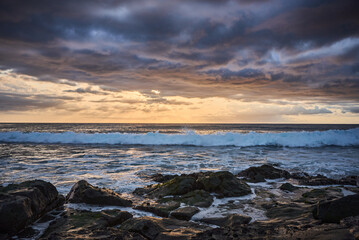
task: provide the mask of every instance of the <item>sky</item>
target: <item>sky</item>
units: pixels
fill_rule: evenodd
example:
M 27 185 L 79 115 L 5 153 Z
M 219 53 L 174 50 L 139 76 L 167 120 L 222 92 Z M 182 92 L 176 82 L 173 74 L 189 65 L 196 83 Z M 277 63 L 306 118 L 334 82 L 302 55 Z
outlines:
M 36 0 L 1 0 L 0 5 L 0 122 L 75 122 L 152 123 L 359 123 L 359 0 L 353 0 L 75 0 Z

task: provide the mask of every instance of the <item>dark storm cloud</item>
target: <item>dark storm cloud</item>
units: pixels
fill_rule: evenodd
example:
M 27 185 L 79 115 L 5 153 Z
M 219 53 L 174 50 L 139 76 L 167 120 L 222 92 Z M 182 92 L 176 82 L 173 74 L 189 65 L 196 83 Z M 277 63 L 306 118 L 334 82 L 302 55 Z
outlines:
M 158 88 L 164 96 L 209 97 L 217 96 L 230 98 L 239 92 L 246 101 L 255 100 L 266 102 L 268 98 L 306 100 L 314 97 L 324 101 L 352 100 L 358 102 L 359 18 L 357 12 L 359 5 L 358 0 L 307 0 L 299 1 L 277 0 L 198 0 L 194 1 L 134 0 L 116 0 L 110 1 L 92 0 L 64 1 L 42 0 L 37 1 L 17 0 L 2 0 L 0 4 L 0 70 L 12 69 L 16 72 L 36 77 L 41 81 L 48 81 L 75 86 L 79 81 L 99 86 L 103 91 L 134 90 L 144 93 Z M 70 91 L 78 93 L 106 94 L 105 92 L 78 88 Z
M 70 97 L 53 97 L 45 95 L 35 95 L 35 96 L 23 94 L 18 94 L 4 93 L 0 92 L 0 112 L 13 111 L 25 111 L 30 110 L 43 109 L 55 107 L 60 107 L 67 100 L 74 100 Z
M 357 106 L 353 107 L 351 107 L 345 108 L 343 109 L 343 113 L 348 113 L 346 112 L 353 113 L 357 113 L 355 114 L 359 113 L 359 107 Z
M 232 71 L 228 69 L 220 68 L 222 69 L 216 70 L 211 70 L 206 72 L 206 73 L 211 75 L 218 76 L 223 79 L 225 80 L 230 79 L 239 79 L 237 78 L 251 79 L 255 78 L 264 77 L 264 75 L 262 71 L 255 69 L 246 68 L 238 71 Z

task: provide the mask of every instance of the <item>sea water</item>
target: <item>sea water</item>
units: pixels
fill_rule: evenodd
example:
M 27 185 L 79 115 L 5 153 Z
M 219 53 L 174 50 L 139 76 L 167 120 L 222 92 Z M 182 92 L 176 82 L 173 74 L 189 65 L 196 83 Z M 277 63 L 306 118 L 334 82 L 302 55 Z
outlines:
M 1 123 L 0 128 L 0 184 L 5 185 L 35 179 L 41 179 L 53 183 L 62 194 L 66 194 L 75 182 L 84 179 L 96 186 L 105 187 L 124 193 L 130 193 L 136 188 L 152 183 L 149 177 L 155 173 L 170 174 L 225 170 L 236 173 L 251 166 L 256 166 L 267 163 L 273 164 L 292 172 L 306 172 L 312 175 L 319 174 L 334 178 L 338 178 L 349 175 L 359 175 L 359 125 L 318 125 L 278 124 L 26 124 Z

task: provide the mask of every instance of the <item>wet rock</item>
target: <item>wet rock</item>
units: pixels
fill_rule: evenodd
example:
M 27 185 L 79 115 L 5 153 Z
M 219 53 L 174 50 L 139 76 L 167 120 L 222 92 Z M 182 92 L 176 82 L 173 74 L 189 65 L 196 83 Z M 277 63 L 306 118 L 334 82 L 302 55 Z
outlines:
M 292 192 L 298 189 L 298 187 L 296 187 L 289 183 L 285 183 L 281 185 L 280 188 L 282 191 L 287 191 Z
M 299 179 L 299 184 L 304 185 L 314 186 L 325 185 L 331 185 L 338 184 L 338 181 L 333 179 L 328 178 L 322 175 L 319 174 L 315 176 L 310 176 L 303 178 Z
M 209 217 L 201 219 L 199 220 L 202 222 L 209 224 L 220 226 L 232 226 L 244 224 L 248 224 L 251 220 L 253 218 L 239 214 L 229 214 L 231 215 L 220 217 Z
M 63 204 L 64 202 L 64 197 L 58 193 L 55 187 L 51 183 L 40 180 L 36 180 L 32 181 L 28 181 L 18 184 L 12 184 L 6 187 L 0 187 L 0 233 L 5 234 L 9 234 L 11 235 L 16 233 L 45 214 L 49 211 Z
M 235 177 L 232 173 L 225 171 L 215 172 L 197 173 L 186 175 L 184 174 L 180 176 L 175 177 L 167 182 L 161 184 L 151 185 L 144 188 L 139 188 L 134 191 L 134 194 L 141 195 L 146 195 L 153 198 L 161 198 L 165 196 L 175 195 L 174 196 L 180 195 L 184 195 L 195 190 L 204 190 L 204 191 L 216 193 L 218 197 L 226 197 L 241 196 L 246 195 L 251 193 L 250 187 L 243 181 Z
M 168 181 L 172 179 L 178 175 L 165 175 L 158 173 L 156 174 L 155 174 L 150 177 L 151 179 L 152 180 L 159 183 L 163 183 Z
M 150 212 L 162 217 L 168 217 L 171 211 L 180 207 L 180 203 L 175 201 L 167 201 L 169 202 L 161 203 L 154 203 L 146 202 L 141 205 L 133 207 L 136 209 L 145 211 Z
M 194 215 L 199 212 L 199 209 L 196 207 L 182 207 L 184 208 L 179 208 L 171 212 L 170 216 L 171 216 L 177 219 L 182 220 L 187 220 L 187 221 L 191 219 L 193 215 Z
M 345 218 L 341 220 L 340 224 L 344 227 L 349 229 L 350 232 L 354 235 L 355 239 L 359 239 L 359 214 L 358 216 L 354 216 Z
M 154 197 L 159 198 L 170 195 L 182 195 L 187 193 L 195 189 L 195 184 L 196 180 L 194 177 L 185 175 L 181 175 L 174 178 L 164 183 L 155 185 L 151 185 L 145 188 L 139 188 L 134 191 L 135 194 L 140 195 L 146 194 L 150 196 L 150 197 Z
M 276 168 L 270 165 L 265 164 L 259 167 L 251 167 L 238 173 L 238 176 L 243 177 L 248 181 L 253 182 L 263 182 L 266 180 L 265 179 L 290 178 L 290 173 L 287 171 Z
M 106 210 L 102 211 L 102 218 L 104 222 L 104 226 L 109 227 L 115 226 L 120 224 L 129 219 L 133 217 L 134 216 L 130 213 L 126 211 L 114 210 Z
M 153 239 L 161 232 L 165 231 L 165 227 L 161 225 L 161 220 L 156 218 L 148 217 L 143 217 L 139 218 L 135 218 L 128 220 L 121 225 L 120 229 L 141 234 L 143 236 L 148 239 Z
M 291 219 L 299 218 L 299 217 L 310 215 L 310 208 L 301 204 L 293 203 L 276 203 L 275 205 L 267 206 L 267 210 L 266 215 L 267 217 L 272 219 L 276 218 L 280 220 L 281 221 Z
M 211 195 L 207 192 L 203 190 L 195 190 L 180 196 L 175 196 L 163 198 L 159 200 L 159 202 L 163 202 L 174 201 L 184 203 L 188 205 L 194 206 L 197 207 L 208 207 L 212 205 L 213 201 L 213 196 Z
M 224 197 L 244 196 L 251 193 L 251 189 L 250 189 L 249 185 L 235 177 L 234 175 L 229 172 L 225 171 L 215 172 L 199 176 L 197 180 L 197 184 L 199 188 L 204 190 L 208 192 L 212 192 L 216 193 L 219 198 Z
M 35 237 L 41 232 L 38 230 L 36 230 L 31 227 L 28 227 L 26 228 L 17 234 L 17 237 L 21 239 L 32 239 L 30 238 L 35 239 Z
M 304 185 L 312 186 L 329 185 L 348 185 L 359 186 L 359 177 L 357 176 L 347 176 L 340 179 L 332 179 L 325 176 L 319 174 L 315 176 L 310 176 L 306 174 L 306 175 L 301 177 L 296 175 L 292 174 L 292 178 L 297 179 L 299 180 L 299 184 Z
M 42 217 L 36 222 L 41 223 L 48 222 L 56 218 L 54 217 L 56 216 L 49 215 L 51 214 L 47 214 Z
M 125 231 L 137 233 L 148 239 L 189 239 L 199 233 L 211 229 L 208 227 L 191 222 L 183 221 L 175 219 L 171 219 L 163 218 L 163 219 L 151 217 L 141 217 L 139 218 L 133 218 L 126 221 L 120 226 L 120 229 Z
M 41 238 L 41 239 L 46 240 L 63 240 L 76 239 L 80 240 L 85 239 L 108 240 L 108 239 L 129 240 L 148 240 L 148 239 L 137 233 L 132 232 L 124 231 L 114 228 L 76 228 L 69 231 L 60 231 L 51 233 L 51 234 Z
M 346 185 L 351 185 L 358 186 L 359 188 L 359 176 L 348 176 L 343 178 L 342 177 L 339 181 L 339 184 Z
M 111 190 L 105 188 L 101 188 L 95 187 L 90 184 L 85 180 L 81 180 L 74 185 L 66 197 L 66 201 L 72 203 L 82 203 L 102 205 L 125 206 L 132 206 L 132 201 L 124 199 L 118 194 Z
M 197 190 L 193 191 L 181 196 L 180 198 L 180 202 L 193 206 L 200 207 L 208 207 L 212 205 L 213 201 L 213 196 L 211 195 L 207 192 L 203 190 Z
M 272 220 L 270 221 L 266 221 L 254 222 L 253 224 L 232 226 L 233 227 L 222 227 L 209 230 L 198 234 L 192 239 L 207 239 L 222 240 L 245 239 L 254 239 L 277 240 L 289 240 L 298 239 L 302 240 L 306 239 L 321 240 L 350 240 L 355 238 L 348 229 L 343 229 L 343 227 L 337 224 L 312 226 L 301 225 L 294 222 L 290 222 L 286 224 Z
M 119 224 L 133 216 L 128 212 L 117 210 L 107 210 L 100 212 L 68 210 L 62 217 L 51 224 L 40 239 L 56 240 L 69 239 L 131 239 L 144 240 L 145 238 L 139 234 L 131 232 L 119 230 L 119 229 L 111 227 Z
M 322 222 L 331 223 L 339 223 L 341 219 L 352 216 L 356 216 L 359 215 L 359 194 L 354 194 L 356 195 L 351 195 L 338 199 L 330 201 L 323 202 L 319 202 L 313 210 L 313 214 L 314 218 L 322 220 Z
M 311 204 L 314 204 L 322 200 L 330 200 L 342 197 L 343 196 L 342 192 L 340 188 L 330 187 L 329 188 L 319 189 L 314 189 L 302 194 L 302 198 L 298 200 L 300 201 Z

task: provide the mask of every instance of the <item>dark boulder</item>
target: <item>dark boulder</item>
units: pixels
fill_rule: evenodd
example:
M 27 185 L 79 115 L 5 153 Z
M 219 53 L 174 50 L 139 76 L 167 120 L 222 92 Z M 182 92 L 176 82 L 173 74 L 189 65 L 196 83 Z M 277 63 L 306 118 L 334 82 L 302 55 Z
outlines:
M 64 202 L 64 197 L 58 194 L 57 189 L 51 183 L 40 180 L 36 180 L 32 181 L 28 181 L 18 184 L 12 184 L 6 187 L 0 187 L 0 233 L 12 235 L 23 229 L 28 225 L 45 214 L 49 211 L 63 204 Z
M 175 196 L 168 196 L 164 198 L 159 199 L 158 202 L 161 203 L 165 203 L 170 201 L 181 202 L 179 203 L 184 203 L 187 205 L 198 207 L 208 207 L 212 205 L 213 201 L 213 196 L 209 193 L 203 190 L 195 190 L 190 192 L 183 195 Z
M 331 185 L 338 184 L 338 180 L 331 179 L 319 174 L 315 176 L 310 176 L 303 178 L 299 179 L 299 184 L 304 185 L 314 186 L 327 185 Z
M 310 215 L 310 213 L 311 209 L 309 207 L 302 204 L 292 203 L 276 203 L 276 204 L 272 206 L 266 205 L 268 206 L 261 206 L 265 208 L 266 208 L 266 216 L 271 219 L 277 219 L 281 221 L 285 221 L 289 219 L 295 219 L 305 215 Z
M 132 217 L 132 214 L 125 211 L 121 211 L 116 209 L 110 210 L 106 210 L 99 212 L 83 211 L 68 209 L 50 224 L 48 228 L 43 234 L 40 239 L 56 240 L 69 239 L 118 239 L 145 240 L 146 238 L 138 234 L 120 230 L 116 227 L 112 227 L 120 224 Z
M 248 184 L 243 181 L 238 179 L 232 173 L 225 171 L 215 172 L 203 175 L 198 177 L 197 182 L 198 189 L 202 189 L 208 192 L 212 192 L 216 193 L 218 197 L 226 197 L 243 196 L 251 193 L 251 190 Z
M 298 189 L 298 187 L 296 187 L 289 183 L 285 183 L 281 185 L 280 188 L 282 191 L 287 191 L 292 192 Z
M 130 213 L 126 211 L 114 210 L 105 210 L 101 212 L 102 214 L 102 218 L 105 227 L 110 227 L 118 225 L 129 219 L 133 217 L 134 216 Z
M 105 188 L 101 188 L 95 187 L 90 184 L 84 180 L 81 180 L 74 185 L 66 197 L 66 201 L 72 203 L 82 203 L 102 205 L 125 206 L 132 206 L 132 201 L 124 199 L 118 194 L 111 190 Z
M 150 212 L 162 217 L 168 217 L 171 211 L 180 207 L 180 203 L 175 201 L 167 201 L 169 202 L 161 203 L 145 202 L 138 206 L 136 206 L 133 208 L 140 210 Z
M 199 209 L 196 207 L 182 207 L 184 208 L 179 208 L 171 212 L 170 216 L 171 216 L 177 219 L 182 220 L 187 220 L 187 221 L 191 219 L 193 215 L 194 215 L 199 212 Z
M 352 216 L 356 216 L 359 215 L 359 194 L 354 194 L 356 195 L 351 195 L 334 200 L 330 201 L 323 202 L 319 202 L 313 210 L 313 214 L 314 218 L 319 219 L 327 223 L 339 223 L 341 219 Z
M 184 195 L 189 193 L 195 190 L 202 190 L 213 193 L 216 193 L 218 197 L 226 197 L 243 196 L 251 193 L 250 187 L 243 181 L 237 178 L 232 173 L 226 171 L 214 172 L 198 173 L 186 175 L 177 176 L 170 180 L 164 183 L 154 185 L 150 185 L 144 188 L 137 188 L 133 193 L 141 196 L 146 195 L 150 197 L 159 198 L 166 196 L 175 196 Z
M 286 178 L 286 179 L 290 178 L 290 173 L 287 171 L 273 167 L 273 166 L 265 164 L 259 167 L 251 167 L 238 173 L 238 176 L 243 177 L 248 181 L 251 182 L 263 182 L 266 180 L 264 179 L 269 179 Z
M 158 173 L 156 174 L 155 174 L 151 176 L 150 175 L 150 179 L 154 181 L 159 183 L 163 183 L 172 179 L 178 175 L 165 175 Z
M 319 174 L 315 176 L 311 176 L 307 175 L 303 176 L 294 175 L 293 173 L 292 178 L 299 179 L 299 184 L 304 185 L 314 186 L 327 185 L 351 185 L 358 186 L 358 182 L 359 180 L 358 176 L 347 176 L 340 179 L 332 179 L 325 176 Z
M 317 189 L 313 189 L 309 191 L 302 194 L 302 199 L 301 197 L 298 201 L 307 203 L 312 204 L 314 204 L 320 201 L 325 200 L 332 200 L 338 198 L 343 197 L 342 191 L 340 188 L 332 187 L 327 187 L 329 188 Z
M 144 195 L 146 194 L 151 197 L 161 198 L 162 197 L 170 195 L 182 195 L 194 190 L 196 186 L 196 180 L 194 177 L 185 175 L 181 175 L 174 178 L 164 183 L 153 185 L 143 188 L 137 188 L 134 192 L 134 194 L 140 195 Z
M 221 226 L 226 226 L 230 227 L 237 226 L 243 224 L 247 224 L 253 219 L 250 217 L 239 214 L 229 214 L 231 215 L 220 217 L 209 217 L 201 219 L 200 221 L 205 223 L 210 224 Z
M 147 239 L 191 239 L 197 234 L 211 229 L 211 228 L 191 222 L 174 219 L 163 218 L 163 219 L 151 217 L 141 217 L 139 218 L 133 218 L 128 220 L 121 224 L 120 229 L 121 230 L 140 234 Z
M 178 200 L 179 201 L 188 205 L 199 207 L 208 207 L 212 205 L 213 201 L 213 196 L 211 195 L 207 192 L 203 190 L 196 190 L 192 191 L 179 197 Z M 177 201 L 176 197 L 174 200 Z

